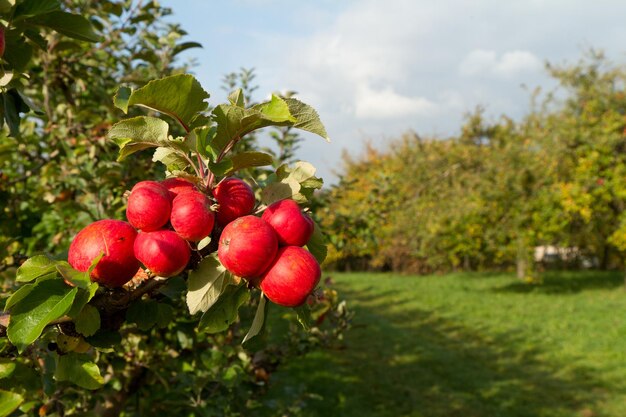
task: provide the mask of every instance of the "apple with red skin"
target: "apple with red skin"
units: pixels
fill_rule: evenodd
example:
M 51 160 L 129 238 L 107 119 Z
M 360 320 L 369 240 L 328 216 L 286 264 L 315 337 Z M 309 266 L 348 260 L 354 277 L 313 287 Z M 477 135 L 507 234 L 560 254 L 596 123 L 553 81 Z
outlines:
M 189 262 L 190 256 L 190 249 L 188 243 L 174 231 L 168 230 L 157 230 L 159 231 L 143 232 L 138 234 L 134 244 L 134 253 L 137 259 L 148 269 L 154 274 L 163 277 L 169 277 L 177 275 L 183 271 Z
M 294 200 L 286 199 L 271 204 L 264 212 L 262 217 L 276 232 L 280 246 L 303 246 L 308 242 L 314 231 L 314 224 L 311 218 L 303 212 Z
M 170 220 L 172 226 L 179 236 L 186 240 L 197 242 L 210 235 L 214 225 L 215 217 L 214 213 L 211 209 L 211 203 L 205 194 L 197 191 L 189 191 L 178 195 L 173 199 Z
M 277 236 L 273 230 L 265 221 L 258 217 L 250 215 L 237 218 L 226 226 L 222 232 L 218 246 L 218 258 L 225 268 L 232 273 L 238 276 L 249 279 L 260 276 L 272 262 L 278 249 Z
M 191 182 L 185 179 L 177 177 L 171 177 L 160 182 L 169 191 L 170 199 L 173 200 L 177 195 L 188 192 L 193 191 L 198 191 L 195 185 Z
M 133 249 L 137 234 L 136 230 L 128 223 L 120 220 L 105 219 L 94 222 L 82 229 L 74 238 L 69 248 L 68 261 L 73 268 L 82 272 L 87 271 L 97 257 L 104 254 L 90 275 L 91 280 L 109 287 L 120 287 L 130 280 L 135 274 L 139 267 L 139 262 L 134 255 Z
M 319 264 L 313 255 L 303 248 L 296 246 L 287 246 L 279 248 L 275 259 L 268 269 L 262 276 L 259 284 L 261 289 L 268 299 L 276 304 L 287 307 L 296 307 L 303 304 L 319 282 L 321 275 L 321 270 Z
M 171 202 L 168 189 L 160 183 L 153 181 L 143 181 L 136 184 L 131 191 L 128 200 L 126 212 L 126 216 L 130 224 L 139 230 L 147 232 L 158 230 L 169 221 L 171 209 Z
M 217 218 L 218 223 L 223 226 L 231 222 L 237 218 L 250 214 L 253 210 L 255 205 L 255 197 L 252 188 L 244 181 L 235 177 L 227 177 L 218 184 L 213 191 L 213 194 L 218 203 Z

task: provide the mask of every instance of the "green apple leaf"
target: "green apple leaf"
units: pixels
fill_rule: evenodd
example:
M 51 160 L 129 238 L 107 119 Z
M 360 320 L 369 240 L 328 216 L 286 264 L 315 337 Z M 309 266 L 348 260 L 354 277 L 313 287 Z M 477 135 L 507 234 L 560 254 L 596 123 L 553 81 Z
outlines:
M 7 391 L 0 389 L 0 417 L 4 417 L 8 416 L 12 413 L 23 403 L 24 399 L 21 395 L 13 392 Z
M 11 319 L 8 326 L 7 335 L 9 339 L 17 348 L 20 353 L 40 336 L 46 325 L 66 314 L 71 307 L 78 288 L 69 287 L 61 280 L 54 279 L 40 282 L 23 298 L 14 305 L 11 310 Z
M 238 316 L 238 311 L 241 305 L 248 301 L 250 294 L 245 284 L 236 286 L 229 284 L 219 298 L 201 317 L 199 324 L 199 329 L 209 333 L 216 333 L 226 330 L 231 324 L 235 322 Z
M 44 255 L 37 255 L 28 259 L 17 269 L 16 276 L 16 282 L 30 282 L 42 276 L 52 273 L 56 273 L 56 261 L 55 261 Z
M 306 247 L 316 259 L 318 263 L 322 264 L 326 258 L 328 250 L 326 243 L 326 238 L 320 228 L 318 224 L 314 221 L 314 231 L 309 241 L 307 242 Z
M 126 320 L 130 323 L 135 323 L 140 330 L 147 330 L 153 327 L 157 322 L 158 312 L 159 314 L 158 302 L 149 298 L 148 300 L 140 300 L 133 303 L 126 312 Z
M 167 115 L 175 119 L 189 132 L 192 121 L 199 113 L 207 110 L 208 104 L 206 101 L 210 96 L 201 86 L 199 82 L 192 76 L 187 74 L 179 74 L 166 77 L 158 80 L 154 80 L 142 87 L 132 92 L 128 100 L 128 105 L 136 105 L 143 106 Z
M 264 294 L 261 294 L 255 315 L 250 328 L 244 338 L 242 342 L 243 345 L 248 341 L 260 334 L 264 331 L 265 327 L 266 320 L 265 320 L 269 304 Z
M 83 16 L 69 13 L 57 10 L 27 19 L 27 22 L 38 25 L 48 27 L 62 34 L 75 39 L 91 42 L 97 42 L 101 39 L 94 31 L 90 22 Z
M 261 200 L 263 204 L 269 205 L 275 202 L 285 199 L 290 199 L 298 195 L 301 189 L 301 185 L 294 179 L 290 178 L 286 178 L 281 181 L 268 184 L 261 192 Z
M 51 12 L 60 9 L 60 4 L 58 0 L 25 0 L 19 4 L 15 9 L 13 16 L 13 21 L 15 22 L 25 18 L 39 15 Z
M 54 376 L 57 381 L 69 381 L 85 389 L 94 390 L 99 388 L 105 383 L 97 365 L 91 361 L 88 355 L 71 352 L 64 355 L 58 356 L 57 366 Z
M 81 311 L 74 320 L 75 327 L 76 331 L 84 336 L 91 336 L 95 334 L 100 327 L 101 323 L 99 311 L 91 305 L 88 304 L 83 307 Z
M 108 134 L 108 138 L 115 142 L 120 148 L 118 160 L 122 160 L 128 156 L 138 151 L 155 147 L 166 147 L 175 149 L 185 153 L 188 149 L 185 143 L 179 140 L 170 140 L 168 134 L 169 130 L 169 126 L 165 121 L 154 117 L 140 116 L 134 118 L 126 119 L 113 125 Z
M 155 162 L 161 162 L 166 166 L 167 170 L 171 172 L 176 171 L 182 171 L 186 170 L 189 166 L 189 162 L 181 152 L 177 150 L 171 148 L 165 147 L 158 147 L 155 151 L 152 159 L 154 163 Z
M 223 293 L 227 286 L 234 283 L 232 274 L 222 265 L 216 257 L 212 256 L 208 256 L 201 261 L 197 268 L 189 273 L 188 282 L 188 291 L 186 297 L 186 301 L 191 315 L 201 312 L 206 312 L 212 305 L 216 303 L 220 295 Z
M 318 135 L 325 139 L 328 143 L 330 140 L 323 124 L 322 123 L 316 110 L 312 107 L 294 98 L 285 98 L 284 100 L 287 104 L 290 112 L 297 121 L 297 122 L 293 124 L 293 127 L 313 133 Z
M 0 379 L 6 378 L 10 376 L 12 374 L 16 367 L 16 363 L 12 360 L 7 358 L 0 358 Z
M 126 115 L 128 111 L 128 104 L 130 96 L 132 93 L 132 89 L 126 86 L 121 86 L 117 90 L 113 100 L 115 107 L 120 108 Z
M 225 175 L 230 175 L 242 169 L 253 167 L 265 166 L 272 165 L 273 161 L 273 157 L 267 153 L 254 151 L 248 152 L 242 152 L 237 154 L 230 158 L 231 164 L 230 168 L 225 172 Z
M 310 307 L 306 303 L 298 307 L 295 307 L 294 310 L 296 312 L 297 320 L 302 326 L 305 330 L 310 330 L 310 324 L 312 320 Z

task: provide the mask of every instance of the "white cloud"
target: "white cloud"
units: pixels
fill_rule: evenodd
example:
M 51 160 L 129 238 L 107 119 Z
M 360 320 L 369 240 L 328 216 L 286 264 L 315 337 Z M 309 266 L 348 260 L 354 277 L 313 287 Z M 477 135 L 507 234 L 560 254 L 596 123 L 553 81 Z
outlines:
M 470 52 L 461 63 L 459 67 L 459 73 L 464 76 L 490 75 L 494 75 L 505 78 L 509 78 L 517 76 L 526 72 L 534 72 L 542 69 L 542 65 L 541 60 L 532 53 L 528 51 L 517 50 L 506 52 L 498 58 L 497 53 L 492 50 L 477 49 Z
M 410 97 L 399 94 L 393 88 L 389 86 L 383 89 L 375 90 L 369 86 L 363 85 L 358 88 L 355 97 L 355 116 L 360 119 L 379 119 L 377 120 L 405 118 L 409 116 L 419 115 L 423 115 L 427 116 L 432 114 L 437 110 L 437 105 L 426 98 L 418 97 Z

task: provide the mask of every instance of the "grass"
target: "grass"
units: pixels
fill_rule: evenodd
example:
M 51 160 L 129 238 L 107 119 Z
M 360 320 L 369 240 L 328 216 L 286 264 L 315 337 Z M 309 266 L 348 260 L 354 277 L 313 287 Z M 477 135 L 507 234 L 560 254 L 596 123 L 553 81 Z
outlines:
M 621 273 L 579 272 L 547 274 L 542 286 L 522 284 L 510 275 L 482 274 L 458 274 L 423 277 L 357 273 L 332 275 L 338 288 L 356 314 L 342 350 L 314 352 L 287 365 L 273 375 L 266 402 L 269 407 L 294 405 L 306 416 L 372 416 L 477 417 L 582 416 L 626 416 L 626 296 Z

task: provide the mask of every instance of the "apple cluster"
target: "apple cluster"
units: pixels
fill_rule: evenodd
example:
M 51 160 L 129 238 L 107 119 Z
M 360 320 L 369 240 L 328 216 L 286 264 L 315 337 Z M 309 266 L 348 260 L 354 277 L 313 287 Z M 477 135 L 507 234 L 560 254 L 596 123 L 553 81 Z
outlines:
M 217 204 L 217 210 L 213 211 L 213 201 L 191 182 L 181 178 L 170 178 L 160 182 L 144 181 L 137 183 L 129 193 L 126 211 L 127 222 L 109 219 L 95 221 L 79 232 L 71 243 L 67 261 L 78 271 L 87 271 L 97 257 L 104 254 L 90 274 L 92 280 L 110 287 L 121 287 L 137 274 L 141 264 L 155 275 L 166 277 L 178 275 L 186 269 L 191 256 L 192 244 L 212 235 L 216 226 L 221 232 L 218 245 L 218 257 L 223 266 L 233 274 L 246 279 L 253 285 L 260 287 L 267 297 L 276 304 L 292 307 L 302 304 L 318 283 L 321 275 L 320 266 L 312 254 L 302 247 L 306 245 L 313 233 L 314 223 L 293 200 L 281 200 L 267 207 L 260 218 L 252 214 L 256 204 L 254 192 L 246 182 L 233 176 L 224 179 L 212 190 L 213 198 Z

